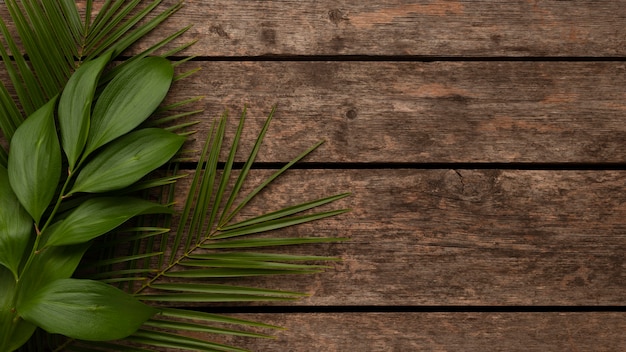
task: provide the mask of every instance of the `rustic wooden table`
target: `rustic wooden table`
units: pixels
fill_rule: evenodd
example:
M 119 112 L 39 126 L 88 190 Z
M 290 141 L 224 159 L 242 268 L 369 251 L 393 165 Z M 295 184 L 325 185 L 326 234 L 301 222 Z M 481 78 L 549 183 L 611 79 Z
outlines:
M 251 126 L 258 129 L 274 103 L 279 107 L 255 172 L 261 174 L 323 138 L 327 143 L 264 196 L 266 204 L 287 204 L 286 193 L 304 201 L 307 192 L 329 195 L 343 190 L 355 193 L 341 204 L 355 209 L 347 215 L 284 231 L 286 237 L 300 232 L 351 237 L 348 243 L 313 247 L 309 252 L 343 257 L 331 271 L 315 276 L 271 281 L 276 288 L 308 292 L 312 296 L 290 304 L 220 307 L 216 310 L 287 327 L 275 340 L 228 340 L 258 351 L 615 351 L 626 350 L 626 63 L 626 1 L 549 1 L 285 0 L 281 1 L 187 0 L 184 8 L 160 30 L 165 32 L 193 23 L 188 37 L 199 42 L 185 53 L 199 56 L 186 67 L 201 66 L 202 70 L 175 90 L 184 95 L 204 95 L 203 129 L 227 107 L 235 115 L 248 103 Z

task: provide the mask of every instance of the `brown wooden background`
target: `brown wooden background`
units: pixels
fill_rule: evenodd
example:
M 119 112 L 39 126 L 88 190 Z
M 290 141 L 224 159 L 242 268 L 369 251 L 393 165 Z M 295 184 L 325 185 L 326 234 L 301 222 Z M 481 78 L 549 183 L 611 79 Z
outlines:
M 340 204 L 354 209 L 347 215 L 281 232 L 286 236 L 302 234 L 349 236 L 351 242 L 313 247 L 299 252 L 341 256 L 344 260 L 322 275 L 263 281 L 275 288 L 306 291 L 312 296 L 292 304 L 220 307 L 215 310 L 284 326 L 277 340 L 227 340 L 258 351 L 620 351 L 626 349 L 626 122 L 626 1 L 423 1 L 303 0 L 291 1 L 187 0 L 184 9 L 158 31 L 160 35 L 191 23 L 195 25 L 185 39 L 199 39 L 187 53 L 199 56 L 185 67 L 202 67 L 201 72 L 177 86 L 176 95 L 204 95 L 201 131 L 225 108 L 235 115 L 248 103 L 251 130 L 246 147 L 275 102 L 279 107 L 254 173 L 260 176 L 322 138 L 327 143 L 268 192 L 255 206 L 268 208 L 342 191 L 355 193 Z M 139 45 L 147 47 L 156 35 Z

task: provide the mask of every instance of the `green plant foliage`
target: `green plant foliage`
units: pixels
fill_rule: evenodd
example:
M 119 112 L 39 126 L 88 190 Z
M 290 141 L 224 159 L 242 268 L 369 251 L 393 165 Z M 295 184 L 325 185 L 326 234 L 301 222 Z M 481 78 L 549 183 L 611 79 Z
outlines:
M 9 184 L 8 174 L 6 169 L 0 165 L 0 231 L 3 235 L 0 238 L 0 265 L 3 265 L 11 271 L 16 279 L 18 275 L 18 269 L 24 253 L 29 243 L 30 234 L 32 225 L 30 216 L 20 204 Z
M 13 351 L 25 343 L 35 331 L 36 325 L 19 318 L 13 309 L 15 300 L 18 294 L 15 289 L 16 283 L 9 270 L 4 267 L 0 266 L 0 288 L 2 288 L 2 295 L 0 295 L 0 316 L 5 317 L 11 317 L 15 320 L 4 319 L 0 319 L 0 344 L 9 351 Z
M 87 141 L 86 156 L 106 143 L 132 130 L 149 117 L 162 101 L 168 91 L 174 75 L 173 67 L 168 60 L 158 57 L 151 57 L 134 62 L 120 71 L 104 90 L 95 105 L 92 116 L 90 132 Z
M 281 169 L 262 182 L 249 194 L 242 196 L 240 191 L 247 178 L 251 166 L 258 152 L 272 115 L 268 119 L 238 177 L 231 173 L 245 118 L 245 110 L 230 148 L 224 145 L 227 116 L 223 115 L 215 127 L 213 136 L 208 139 L 190 186 L 190 191 L 179 218 L 179 225 L 173 233 L 173 245 L 166 236 L 167 247 L 159 243 L 158 234 L 147 233 L 127 242 L 129 247 L 136 248 L 125 260 L 116 262 L 118 268 L 103 272 L 102 279 L 121 284 L 125 283 L 128 291 L 144 302 L 157 302 L 161 305 L 222 302 L 283 301 L 301 298 L 302 293 L 243 286 L 237 286 L 209 282 L 226 278 L 317 273 L 329 267 L 322 265 L 305 263 L 337 260 L 330 257 L 263 252 L 256 252 L 255 247 L 278 248 L 282 246 L 343 241 L 343 238 L 303 237 L 297 238 L 283 238 L 269 237 L 244 239 L 244 237 L 345 213 L 347 209 L 311 212 L 316 208 L 346 197 L 347 193 L 317 199 L 238 221 L 233 220 L 246 204 L 268 187 L 275 179 L 286 171 L 287 167 Z M 207 350 L 216 351 L 237 351 L 241 349 L 189 338 L 185 331 L 211 331 L 224 334 L 222 324 L 237 324 L 244 328 L 250 323 L 224 320 L 210 320 L 199 323 L 197 315 L 202 313 L 176 309 L 176 315 L 160 314 L 147 321 L 144 328 L 124 340 L 156 348 L 163 347 L 176 348 L 187 351 Z M 225 153 L 229 155 L 223 169 L 218 173 L 217 157 Z M 147 264 L 139 254 L 152 247 L 151 263 Z M 303 158 L 321 144 L 317 145 L 292 159 L 288 166 Z M 173 326 L 176 332 L 164 333 L 153 329 Z M 228 333 L 249 336 L 246 330 L 236 330 Z M 106 351 L 114 351 L 121 346 L 117 345 Z M 227 192 L 227 184 L 235 185 Z M 111 262 L 102 262 L 103 267 Z
M 142 214 L 167 213 L 172 212 L 169 208 L 150 202 L 141 199 L 130 197 L 103 197 L 89 199 L 70 212 L 68 216 L 50 227 L 50 234 L 44 234 L 46 239 L 45 246 L 58 246 L 84 243 L 104 234 L 116 228 L 133 217 Z
M 60 98 L 58 110 L 58 116 L 61 133 L 63 148 L 67 157 L 70 172 L 74 170 L 76 164 L 85 146 L 90 129 L 91 119 L 91 110 L 92 100 L 96 90 L 100 76 L 110 58 L 110 54 L 106 54 L 92 61 L 84 63 L 70 78 Z
M 81 192 L 101 192 L 130 186 L 171 158 L 183 144 L 185 138 L 158 128 L 144 129 L 129 133 L 114 141 L 104 144 L 101 152 L 86 161 L 84 169 L 79 162 L 60 184 L 62 157 L 54 120 L 58 116 L 56 102 L 54 98 L 28 118 L 18 127 L 12 139 L 7 170 L 0 166 L 0 188 L 5 196 L 2 201 L 20 200 L 13 204 L 3 203 L 0 256 L 3 265 L 13 273 L 13 282 L 2 287 L 4 299 L 0 317 L 3 334 L 0 340 L 0 349 L 4 350 L 29 337 L 35 325 L 49 332 L 92 341 L 99 341 L 122 338 L 130 334 L 156 312 L 130 295 L 102 282 L 70 279 L 88 246 L 72 246 L 85 243 L 115 229 L 131 218 L 141 214 L 170 213 L 170 209 L 162 205 L 129 196 L 90 197 L 69 201 L 72 195 L 66 192 L 76 175 L 75 188 Z M 143 58 L 127 66 L 126 71 L 132 71 L 135 65 L 143 67 Z M 83 97 L 89 110 L 94 99 L 93 94 Z M 151 72 L 147 70 L 143 75 L 150 76 Z M 77 156 L 83 152 L 78 148 Z M 157 68 L 155 75 L 161 75 Z M 69 207 L 66 212 L 59 211 Z
M 54 196 L 61 172 L 61 154 L 54 121 L 54 113 L 56 102 L 55 98 L 39 109 L 17 129 L 13 137 L 9 154 L 8 169 L 9 180 L 12 188 L 23 207 L 27 210 L 37 224 Z
M 102 192 L 116 190 L 132 185 L 147 174 L 165 163 L 173 157 L 185 141 L 184 137 L 156 128 L 147 128 L 130 133 L 116 140 L 106 147 L 90 161 L 86 165 L 78 177 L 70 193 L 83 192 Z
M 74 273 L 89 246 L 88 244 L 83 244 L 79 245 L 50 247 L 34 257 L 28 268 L 24 269 L 21 275 L 21 283 L 16 301 L 18 303 L 23 300 L 27 300 L 30 296 L 37 293 L 41 288 L 50 283 L 58 280 L 71 277 Z
M 244 349 L 213 342 L 212 336 L 224 334 L 266 339 L 270 335 L 249 329 L 279 329 L 270 325 L 176 307 L 219 302 L 284 301 L 302 298 L 302 293 L 241 285 L 227 285 L 215 279 L 316 273 L 327 269 L 335 257 L 281 253 L 281 246 L 337 242 L 344 238 L 307 236 L 292 238 L 276 237 L 275 230 L 342 214 L 348 209 L 328 210 L 328 205 L 345 197 L 347 193 L 322 197 L 241 219 L 242 210 L 296 163 L 321 146 L 320 142 L 296 157 L 246 194 L 242 193 L 275 111 L 271 112 L 241 170 L 234 169 L 246 115 L 244 109 L 231 145 L 226 146 L 227 113 L 217 120 L 198 159 L 179 154 L 194 121 L 177 121 L 200 112 L 182 110 L 200 98 L 192 97 L 162 105 L 173 81 L 187 77 L 196 70 L 174 74 L 177 64 L 166 58 L 187 49 L 191 42 L 153 56 L 189 28 L 179 30 L 140 53 L 120 61 L 119 54 L 181 8 L 182 1 L 164 8 L 161 0 L 106 0 L 95 14 L 93 0 L 80 2 L 86 7 L 81 11 L 74 0 L 5 0 L 6 7 L 19 37 L 14 39 L 8 25 L 0 18 L 0 54 L 9 79 L 0 85 L 0 129 L 10 148 L 0 147 L 0 351 L 148 351 L 166 349 L 185 351 L 240 351 Z M 197 163 L 196 169 L 188 171 L 189 187 L 177 213 L 171 208 L 183 192 L 176 188 L 176 182 L 187 175 L 179 170 L 178 159 Z
M 40 289 L 27 300 L 22 300 L 16 309 L 24 319 L 37 325 L 49 332 L 63 334 L 69 337 L 93 341 L 102 341 L 118 339 L 125 337 L 136 331 L 146 320 L 156 313 L 155 309 L 141 303 L 131 296 L 109 285 L 97 281 L 73 279 L 69 278 L 54 281 Z

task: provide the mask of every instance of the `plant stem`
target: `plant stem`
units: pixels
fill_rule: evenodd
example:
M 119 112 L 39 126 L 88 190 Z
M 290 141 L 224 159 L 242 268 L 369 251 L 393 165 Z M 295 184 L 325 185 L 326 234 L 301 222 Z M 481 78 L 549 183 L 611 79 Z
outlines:
M 30 266 L 36 255 L 40 253 L 40 245 L 42 234 L 49 226 L 57 212 L 62 201 L 65 197 L 65 192 L 72 178 L 73 173 L 69 173 L 67 178 L 63 186 L 57 199 L 54 207 L 50 215 L 41 230 L 38 227 L 35 223 L 36 238 L 26 263 L 22 269 L 20 276 L 17 280 L 16 293 L 21 285 L 20 277 L 24 274 Z
M 214 235 L 219 231 L 214 231 L 208 235 L 204 238 L 199 241 L 191 248 L 177 259 L 177 260 L 172 263 L 168 265 L 157 273 L 153 278 L 149 280 L 133 293 L 134 296 L 140 293 L 164 275 L 171 269 L 180 263 L 183 259 L 187 258 L 191 254 Z
M 14 330 L 18 323 L 20 318 L 19 314 L 16 310 L 20 290 L 22 286 L 22 276 L 30 267 L 36 255 L 41 252 L 41 248 L 39 248 L 41 244 L 42 233 L 48 228 L 55 216 L 63 199 L 65 198 L 65 192 L 72 179 L 72 173 L 68 173 L 67 179 L 62 187 L 53 209 L 43 227 L 40 230 L 37 223 L 33 225 L 36 233 L 36 237 L 29 256 L 21 271 L 15 281 L 15 285 L 13 289 L 12 305 L 10 319 L 2 324 L 1 325 L 5 328 L 0 333 L 0 350 L 6 350 L 8 347 L 8 343 L 11 341 Z

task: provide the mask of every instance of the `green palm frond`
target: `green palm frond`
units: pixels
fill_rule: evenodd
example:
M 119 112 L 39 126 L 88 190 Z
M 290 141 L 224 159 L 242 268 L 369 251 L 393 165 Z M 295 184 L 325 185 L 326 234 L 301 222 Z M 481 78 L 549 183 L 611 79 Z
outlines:
M 307 296 L 303 293 L 282 290 L 223 284 L 221 280 L 230 278 L 319 273 L 329 267 L 323 263 L 339 260 L 335 257 L 288 254 L 270 251 L 285 246 L 338 242 L 346 239 L 335 237 L 310 237 L 288 238 L 258 235 L 278 229 L 341 214 L 349 210 L 314 211 L 316 209 L 346 197 L 348 193 L 334 195 L 290 206 L 238 221 L 232 220 L 253 198 L 257 196 L 290 167 L 317 148 L 320 143 L 302 153 L 247 194 L 240 194 L 269 125 L 271 113 L 242 169 L 234 170 L 235 157 L 243 130 L 246 113 L 245 109 L 230 147 L 224 145 L 228 117 L 225 113 L 215 124 L 202 152 L 200 161 L 189 185 L 189 193 L 176 220 L 178 225 L 169 236 L 162 234 L 163 219 L 145 218 L 144 228 L 134 228 L 127 234 L 109 239 L 104 247 L 128 248 L 127 252 L 117 255 L 115 259 L 98 260 L 94 265 L 103 269 L 92 276 L 126 289 L 144 302 L 154 302 L 160 305 L 192 305 L 216 303 L 292 301 Z M 258 333 L 245 330 L 252 323 L 235 320 L 229 317 L 182 309 L 168 310 L 146 323 L 145 329 L 119 343 L 133 342 L 156 348 L 175 348 L 191 351 L 201 350 L 236 351 L 240 349 L 206 341 L 202 342 L 187 336 L 183 327 L 212 334 L 234 334 L 223 327 L 223 323 L 243 325 L 236 333 L 245 336 L 256 337 Z M 176 190 L 172 188 L 160 195 L 162 202 L 173 203 Z M 228 155 L 223 167 L 219 168 L 218 157 L 224 154 Z M 158 327 L 169 327 L 167 334 L 160 335 Z M 114 351 L 121 346 L 116 345 L 106 349 L 101 350 Z M 202 324 L 195 321 L 204 316 Z M 258 323 L 256 327 L 271 328 Z M 264 247 L 264 252 L 256 251 L 260 247 Z M 81 342 L 81 346 L 88 346 L 87 342 Z
M 112 52 L 112 60 L 181 8 L 183 0 L 163 9 L 162 0 L 153 1 L 147 5 L 142 1 L 107 0 L 95 17 L 92 1 L 86 1 L 86 11 L 81 14 L 74 0 L 4 0 L 12 20 L 12 24 L 19 37 L 14 37 L 6 21 L 0 18 L 0 31 L 4 40 L 0 48 L 0 55 L 10 79 L 10 84 L 0 83 L 0 127 L 9 142 L 13 133 L 25 118 L 62 90 L 70 76 L 81 63 L 95 58 L 106 52 Z M 132 61 L 152 54 L 183 34 L 190 27 L 186 27 L 174 33 L 123 63 L 122 67 Z M 193 43 L 188 43 L 177 48 L 172 49 L 163 55 L 175 54 Z M 11 98 L 10 89 L 16 93 L 18 104 Z M 0 162 L 4 164 L 3 150 L 0 154 Z M 105 79 L 112 76 L 116 72 L 111 72 Z M 147 17 L 156 12 L 156 16 Z
M 264 253 L 255 253 L 227 252 L 213 253 L 205 247 L 229 238 L 257 234 L 341 214 L 348 209 L 324 211 L 303 215 L 298 214 L 346 197 L 349 194 L 342 194 L 307 202 L 264 214 L 242 221 L 232 222 L 233 218 L 256 196 L 291 166 L 314 150 L 319 144 L 301 154 L 263 182 L 251 192 L 243 197 L 239 194 L 259 150 L 273 114 L 271 112 L 238 176 L 232 177 L 233 166 L 245 120 L 245 109 L 228 152 L 228 157 L 223 169 L 218 176 L 218 158 L 222 152 L 228 115 L 223 115 L 214 127 L 214 134 L 206 143 L 199 166 L 191 183 L 188 197 L 179 220 L 179 224 L 167 261 L 160 273 L 138 289 L 135 293 L 143 293 L 165 277 L 202 279 L 206 278 L 306 273 L 317 272 L 325 267 L 319 265 L 290 263 L 296 261 L 325 261 L 329 259 L 324 257 L 294 256 Z M 313 238 L 317 241 L 322 242 L 338 241 L 337 238 Z M 311 238 L 300 238 L 301 243 L 307 243 Z M 226 188 L 232 183 L 232 188 L 227 195 Z M 236 207 L 235 200 L 243 198 Z

